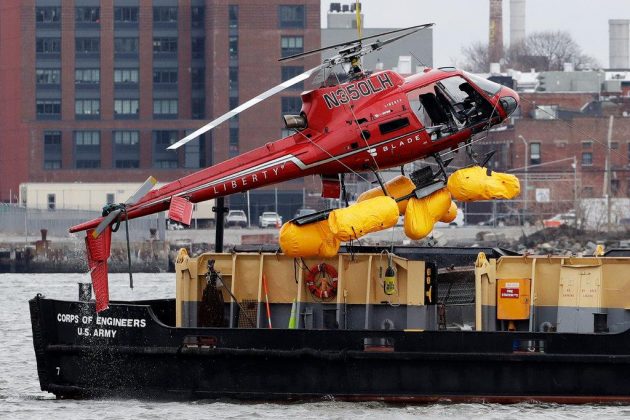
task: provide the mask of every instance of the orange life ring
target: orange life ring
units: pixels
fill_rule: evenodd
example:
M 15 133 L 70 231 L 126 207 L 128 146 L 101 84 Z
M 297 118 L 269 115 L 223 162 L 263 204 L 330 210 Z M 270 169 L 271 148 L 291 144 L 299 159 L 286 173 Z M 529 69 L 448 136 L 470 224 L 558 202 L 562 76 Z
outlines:
M 313 266 L 309 271 L 306 277 L 306 285 L 312 295 L 320 299 L 326 299 L 333 298 L 336 296 L 338 285 L 338 274 L 335 268 L 331 265 L 324 263 L 320 263 L 320 264 Z

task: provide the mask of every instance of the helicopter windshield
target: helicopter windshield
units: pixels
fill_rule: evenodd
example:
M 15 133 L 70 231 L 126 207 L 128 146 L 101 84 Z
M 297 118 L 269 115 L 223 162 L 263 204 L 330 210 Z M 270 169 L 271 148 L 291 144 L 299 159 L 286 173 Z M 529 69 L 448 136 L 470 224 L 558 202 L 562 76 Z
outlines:
M 436 140 L 444 136 L 449 135 L 465 127 L 476 124 L 490 116 L 492 107 L 485 97 L 476 91 L 467 80 L 460 76 L 455 75 L 414 90 L 408 93 L 408 98 L 415 115 L 431 134 L 431 139 Z
M 465 76 L 482 89 L 486 93 L 491 96 L 496 95 L 501 89 L 501 85 L 491 81 L 467 72 L 464 72 Z

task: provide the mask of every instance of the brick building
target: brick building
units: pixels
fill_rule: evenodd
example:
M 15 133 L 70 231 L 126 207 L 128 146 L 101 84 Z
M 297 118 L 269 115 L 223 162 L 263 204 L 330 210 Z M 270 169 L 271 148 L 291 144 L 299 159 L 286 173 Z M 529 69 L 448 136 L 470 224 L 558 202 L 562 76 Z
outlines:
M 609 158 L 611 163 L 610 180 L 611 196 L 621 198 L 630 197 L 630 122 L 625 101 L 616 99 L 611 101 L 601 97 L 599 93 L 581 92 L 539 92 L 535 93 L 520 93 L 521 105 L 517 116 L 499 130 L 494 130 L 476 147 L 479 152 L 494 150 L 498 151 L 491 163 L 495 169 L 508 171 L 518 176 L 521 182 L 521 196 L 512 202 L 502 202 L 499 206 L 499 213 L 515 213 L 525 211 L 535 219 L 544 218 L 579 207 L 581 199 L 605 197 L 608 183 L 606 162 Z M 489 205 L 479 204 L 470 211 L 480 213 L 474 222 L 487 218 L 492 209 Z M 613 117 L 609 149 L 608 144 L 610 116 Z
M 304 86 L 298 85 L 249 110 L 175 152 L 165 150 L 169 144 L 262 91 L 320 63 L 317 55 L 283 64 L 276 61 L 282 56 L 320 47 L 320 6 L 317 0 L 270 0 L 263 2 L 235 0 L 4 0 L 0 4 L 0 88 L 3 98 L 0 120 L 0 202 L 14 201 L 21 182 L 98 182 L 141 181 L 152 174 L 162 181 L 169 181 L 279 138 L 282 134 L 281 113 L 294 113 L 300 105 L 299 95 Z M 295 196 L 301 206 L 302 180 L 278 186 L 284 202 Z M 278 199 L 276 189 L 255 192 L 262 205 Z

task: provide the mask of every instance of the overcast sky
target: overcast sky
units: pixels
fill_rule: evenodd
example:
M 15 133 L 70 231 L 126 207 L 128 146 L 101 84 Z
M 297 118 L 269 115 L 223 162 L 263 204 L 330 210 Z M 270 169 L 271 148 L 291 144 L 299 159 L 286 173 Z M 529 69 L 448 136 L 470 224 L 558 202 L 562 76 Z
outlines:
M 476 41 L 487 43 L 488 37 L 489 0 L 361 0 L 365 18 L 364 27 L 400 28 L 434 21 L 434 67 L 454 65 L 462 61 L 461 49 Z M 526 0 L 526 32 L 550 30 L 567 30 L 582 48 L 583 52 L 594 57 L 605 67 L 609 65 L 608 32 L 608 19 L 630 19 L 630 0 Z M 503 28 L 505 46 L 509 41 L 509 0 L 503 0 Z M 331 1 L 322 0 L 322 27 L 326 27 L 326 16 Z M 344 4 L 354 3 L 350 0 L 336 0 Z

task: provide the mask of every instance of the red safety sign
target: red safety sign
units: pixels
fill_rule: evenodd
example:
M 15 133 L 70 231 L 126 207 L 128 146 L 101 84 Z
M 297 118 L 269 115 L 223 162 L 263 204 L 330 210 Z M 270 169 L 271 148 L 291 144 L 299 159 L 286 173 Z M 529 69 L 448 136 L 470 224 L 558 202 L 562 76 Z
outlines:
M 500 294 L 501 298 L 518 298 L 519 296 L 519 289 L 517 288 L 501 288 L 501 292 Z

